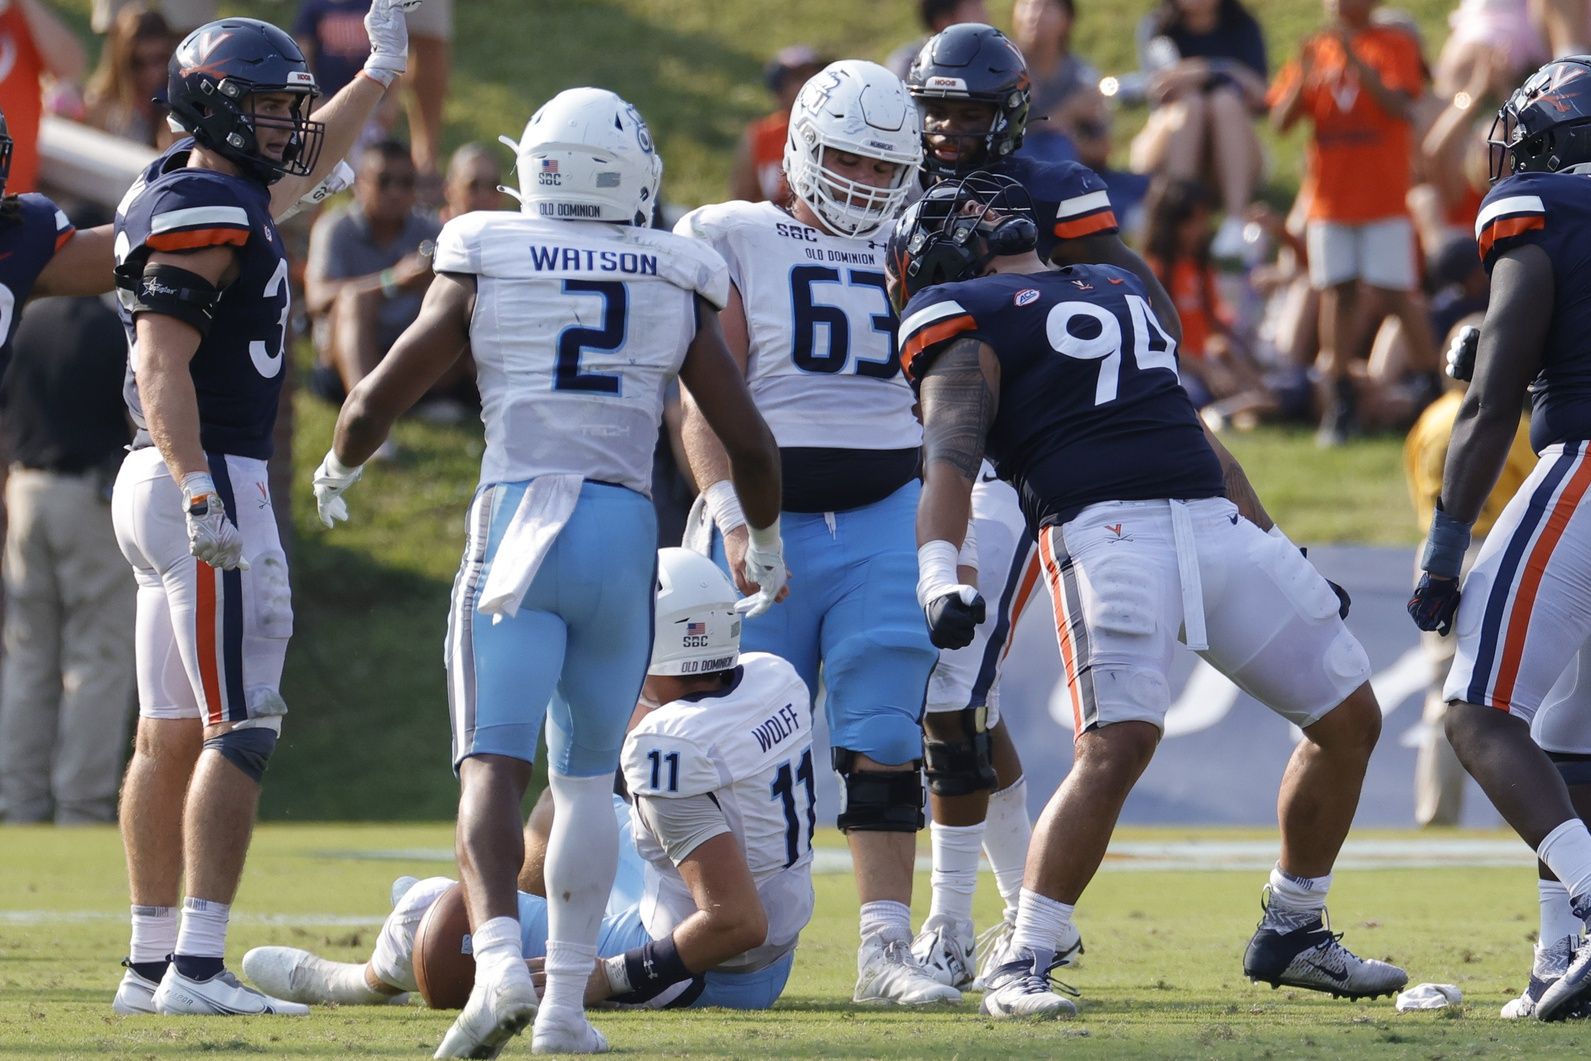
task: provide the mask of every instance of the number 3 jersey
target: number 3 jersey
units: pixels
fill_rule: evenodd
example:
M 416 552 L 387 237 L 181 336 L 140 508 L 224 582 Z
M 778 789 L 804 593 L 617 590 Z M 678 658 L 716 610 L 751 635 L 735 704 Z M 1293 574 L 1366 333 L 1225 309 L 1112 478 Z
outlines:
M 893 450 L 919 446 L 922 434 L 911 409 L 915 401 L 894 357 L 896 318 L 887 295 L 884 272 L 885 237 L 870 241 L 829 235 L 800 222 L 774 204 L 736 201 L 700 208 L 683 217 L 674 231 L 707 242 L 722 255 L 743 302 L 749 337 L 748 387 L 781 449 L 810 448 Z
M 918 384 L 929 364 L 955 340 L 970 336 L 988 345 L 1000 361 L 998 407 L 986 448 L 1001 477 L 1016 485 L 1030 529 L 1065 522 L 1086 506 L 1105 501 L 1223 496 L 1223 475 L 1194 407 L 1179 382 L 1174 343 L 1155 318 L 1142 285 L 1132 273 L 1112 266 L 1074 266 L 1035 274 L 997 274 L 923 289 L 907 305 L 901 328 L 901 358 L 909 377 Z
M 667 384 L 676 376 L 696 332 L 696 298 L 701 297 L 717 310 L 727 303 L 729 279 L 722 260 L 708 246 L 663 232 L 599 222 L 555 220 L 503 212 L 473 212 L 447 222 L 439 236 L 434 266 L 436 272 L 468 274 L 476 280 L 476 301 L 469 331 L 486 428 L 481 482 L 519 482 L 547 474 L 579 474 L 588 479 L 619 484 L 650 496 L 652 465 Z
M 765 943 L 719 966 L 728 971 L 749 972 L 764 968 L 793 950 L 812 913 L 811 850 L 815 813 L 815 781 L 811 739 L 812 716 L 807 688 L 788 661 L 769 653 L 742 653 L 733 684 L 720 692 L 699 694 L 668 703 L 648 714 L 626 737 L 622 764 L 625 781 L 636 802 L 633 814 L 637 852 L 647 860 L 641 917 L 652 938 L 663 939 L 698 909 L 676 866 L 702 843 L 728 830 L 743 852 L 769 923 Z M 657 804 L 681 804 L 694 798 L 709 813 L 707 822 Z
M 190 251 L 219 246 L 236 247 L 237 273 L 215 304 L 210 331 L 201 341 L 188 367 L 196 392 L 202 447 L 207 451 L 265 460 L 271 456 L 282 375 L 285 336 L 290 310 L 287 257 L 271 213 L 269 188 L 255 180 L 186 166 L 193 140 L 185 138 L 152 163 L 129 189 L 117 209 L 114 230 L 121 319 L 129 335 L 130 353 L 124 394 L 137 430 L 134 447 L 151 444 L 136 384 L 137 352 L 132 285 L 143 284 L 144 265 L 151 253 Z

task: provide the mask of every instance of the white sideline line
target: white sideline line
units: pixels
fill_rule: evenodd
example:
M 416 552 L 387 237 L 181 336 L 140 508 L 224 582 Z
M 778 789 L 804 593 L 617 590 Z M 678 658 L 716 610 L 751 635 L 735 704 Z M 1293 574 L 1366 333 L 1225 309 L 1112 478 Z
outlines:
M 347 927 L 380 926 L 384 920 L 384 915 L 278 914 L 261 914 L 239 913 L 230 916 L 229 922 L 246 924 L 309 927 Z M 126 923 L 128 916 L 127 912 L 95 911 L 7 910 L 0 912 L 0 924 L 19 925 L 86 923 L 109 921 Z

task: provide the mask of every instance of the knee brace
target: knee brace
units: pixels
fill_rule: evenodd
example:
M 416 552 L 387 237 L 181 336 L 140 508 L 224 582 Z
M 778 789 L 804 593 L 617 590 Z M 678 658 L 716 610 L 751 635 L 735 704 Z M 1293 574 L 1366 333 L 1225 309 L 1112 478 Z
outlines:
M 920 761 L 914 761 L 907 771 L 860 770 L 855 768 L 856 751 L 837 747 L 832 750 L 832 765 L 844 781 L 845 805 L 837 819 L 837 827 L 843 832 L 916 832 L 925 827 Z
M 1571 787 L 1578 786 L 1591 785 L 1591 755 L 1575 753 L 1549 752 L 1547 753 L 1566 785 Z
M 267 764 L 278 741 L 277 729 L 266 726 L 250 726 L 245 728 L 236 728 L 204 741 L 203 748 L 214 750 L 257 783 L 261 782 Z
M 955 740 L 941 741 L 924 734 L 924 762 L 929 790 L 939 796 L 951 797 L 967 795 L 981 791 L 993 791 L 996 786 L 996 775 L 993 767 L 990 740 L 986 727 L 987 708 L 981 706 L 966 708 L 954 713 L 960 720 L 963 732 Z

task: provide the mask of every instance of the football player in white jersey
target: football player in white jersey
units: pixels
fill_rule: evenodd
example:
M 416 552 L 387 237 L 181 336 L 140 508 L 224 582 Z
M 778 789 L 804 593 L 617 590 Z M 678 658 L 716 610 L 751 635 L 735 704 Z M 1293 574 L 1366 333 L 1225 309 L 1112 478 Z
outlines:
M 766 653 L 740 653 L 736 590 L 710 559 L 678 548 L 661 550 L 653 655 L 634 724 L 623 748 L 624 774 L 635 803 L 627 824 L 635 842 L 624 850 L 641 877 L 641 896 L 610 907 L 598 940 L 603 961 L 593 972 L 586 1001 L 610 1000 L 653 1007 L 713 1006 L 740 1009 L 766 1009 L 778 998 L 791 972 L 797 940 L 812 914 L 811 845 L 815 803 L 809 693 L 789 663 Z M 283 998 L 309 1003 L 382 1004 L 400 992 L 418 990 L 414 972 L 416 932 L 423 915 L 454 883 L 440 876 L 415 883 L 399 897 L 366 964 L 337 963 L 294 948 L 257 948 L 244 956 L 245 973 Z M 538 973 L 546 937 L 546 899 L 523 891 L 518 896 L 523 950 Z M 461 940 L 428 935 L 427 954 L 460 948 Z
M 838 821 L 851 847 L 861 903 L 861 935 L 855 1001 L 903 1004 L 959 1001 L 959 991 L 930 979 L 911 953 L 909 913 L 916 832 L 923 827 L 920 720 L 926 683 L 936 657 L 913 593 L 918 573 L 913 538 L 920 429 L 894 352 L 895 314 L 885 291 L 883 231 L 910 194 L 922 155 L 917 111 L 899 78 L 875 63 L 842 59 L 808 80 L 793 106 L 783 166 L 794 197 L 787 204 L 732 202 L 700 208 L 681 220 L 675 231 L 704 240 L 727 259 L 732 285 L 723 321 L 730 348 L 778 442 L 783 470 L 783 528 L 797 578 L 783 608 L 747 622 L 746 647 L 788 658 L 814 692 L 822 672 L 834 767 L 844 780 L 845 808 Z M 714 550 L 736 572 L 749 541 L 721 448 L 689 404 L 684 435 L 690 464 L 717 533 Z
M 419 317 L 343 405 L 332 450 L 316 474 L 317 503 L 327 524 L 348 515 L 342 496 L 392 424 L 469 347 L 477 367 L 487 443 L 448 625 L 447 662 L 455 766 L 462 781 L 457 845 L 480 974 L 468 1004 L 437 1056 L 495 1049 L 535 1017 L 535 1051 L 593 1052 L 607 1048 L 581 1008 L 602 910 L 616 869 L 610 791 L 623 737 L 650 656 L 656 529 L 649 489 L 664 390 L 676 373 L 726 446 L 754 540 L 747 583 L 758 591 L 742 605 L 754 613 L 771 606 L 784 580 L 778 525 L 779 471 L 774 443 L 726 349 L 717 316 L 730 287 L 722 258 L 700 243 L 642 227 L 654 204 L 662 163 L 634 107 L 607 90 L 585 88 L 563 91 L 534 114 L 516 148 L 523 213 L 477 212 L 452 219 L 439 236 L 433 281 Z M 548 853 L 549 914 L 548 985 L 540 1010 L 523 959 L 514 884 L 522 859 L 519 808 L 545 718 L 551 787 L 561 810 Z

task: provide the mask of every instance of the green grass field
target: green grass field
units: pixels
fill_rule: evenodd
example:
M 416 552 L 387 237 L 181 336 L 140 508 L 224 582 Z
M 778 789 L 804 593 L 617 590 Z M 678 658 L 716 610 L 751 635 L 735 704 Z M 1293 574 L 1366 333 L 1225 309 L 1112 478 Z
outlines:
M 1063 977 L 1082 991 L 1082 1012 L 1074 1021 L 1044 1025 L 996 1024 L 977 1015 L 975 994 L 959 1008 L 904 1012 L 853 1006 L 856 899 L 848 872 L 817 875 L 818 915 L 803 937 L 791 983 L 774 1012 L 754 1015 L 719 1011 L 600 1014 L 598 1023 L 625 1056 L 959 1058 L 1068 1055 L 1102 1057 L 1583 1057 L 1591 1055 L 1591 1026 L 1503 1022 L 1496 1012 L 1523 985 L 1536 921 L 1531 862 L 1521 847 L 1518 868 L 1351 871 L 1340 873 L 1331 898 L 1337 927 L 1360 953 L 1398 962 L 1419 981 L 1454 983 L 1466 994 L 1463 1007 L 1438 1014 L 1397 1014 L 1388 999 L 1355 1003 L 1251 984 L 1240 973 L 1240 955 L 1255 922 L 1262 872 L 1128 871 L 1108 863 L 1078 911 L 1088 954 Z M 119 1018 L 108 1009 L 126 944 L 126 903 L 117 837 L 107 829 L 52 830 L 0 828 L 0 1056 L 11 1058 L 158 1058 L 184 1055 L 313 1058 L 429 1058 L 451 1018 L 422 1008 L 322 1008 L 306 1019 Z M 277 825 L 259 829 L 233 923 L 229 956 L 235 967 L 248 947 L 270 943 L 305 947 L 342 960 L 364 960 L 383 914 L 390 880 L 401 873 L 451 874 L 450 864 L 400 856 L 401 851 L 447 852 L 452 832 L 443 825 Z M 1267 839 L 1259 832 L 1132 829 L 1120 838 L 1139 841 Z M 997 910 L 992 878 L 984 876 L 979 895 L 980 924 Z M 917 919 L 926 911 L 927 875 L 919 874 Z M 1380 833 L 1355 836 L 1410 841 L 1414 834 Z M 504 1056 L 529 1055 L 528 1042 L 520 1040 Z

